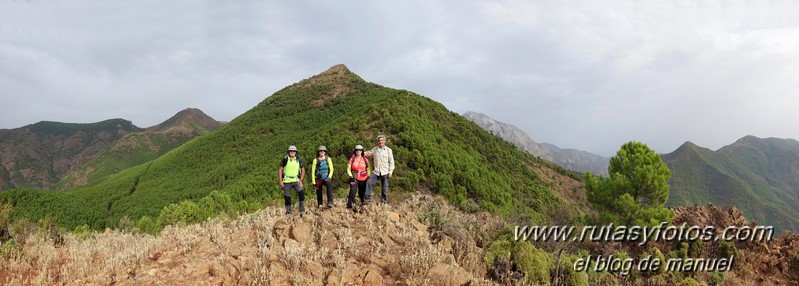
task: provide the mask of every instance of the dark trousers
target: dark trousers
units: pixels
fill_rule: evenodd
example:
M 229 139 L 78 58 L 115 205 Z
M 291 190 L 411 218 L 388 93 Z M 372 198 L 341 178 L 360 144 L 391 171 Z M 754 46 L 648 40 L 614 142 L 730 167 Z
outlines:
M 388 181 L 388 174 L 380 176 L 373 172 L 369 177 L 367 182 L 365 203 L 371 203 L 372 201 L 373 186 L 379 180 L 381 183 L 381 192 L 380 203 L 387 203 Z
M 327 198 L 327 204 L 332 205 L 333 203 L 333 199 L 332 182 L 329 180 L 316 179 L 315 186 L 316 187 L 317 201 L 318 205 L 322 205 L 323 203 L 323 186 L 325 186 L 328 200 Z
M 347 200 L 347 208 L 352 208 L 355 203 L 355 195 L 357 191 L 357 193 L 361 203 L 363 203 L 365 200 L 366 184 L 366 180 L 362 181 L 357 181 L 353 184 L 350 185 L 350 191 Z
M 284 183 L 284 204 L 288 210 L 292 204 L 291 199 L 291 190 L 293 189 L 297 191 L 299 197 L 300 205 L 300 211 L 304 210 L 304 202 L 305 198 L 304 191 L 296 181 L 292 183 Z

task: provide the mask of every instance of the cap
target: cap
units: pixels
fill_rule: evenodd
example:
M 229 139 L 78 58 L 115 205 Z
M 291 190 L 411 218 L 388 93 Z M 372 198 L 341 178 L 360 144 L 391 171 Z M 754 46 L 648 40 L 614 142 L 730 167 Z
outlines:
M 327 149 L 324 145 L 320 145 L 317 150 L 317 152 L 320 151 L 327 151 Z
M 295 145 L 291 145 L 288 147 L 288 151 L 295 151 L 296 153 L 297 149 Z
M 355 147 L 356 151 L 358 149 L 363 150 L 363 146 L 361 145 L 356 145 Z

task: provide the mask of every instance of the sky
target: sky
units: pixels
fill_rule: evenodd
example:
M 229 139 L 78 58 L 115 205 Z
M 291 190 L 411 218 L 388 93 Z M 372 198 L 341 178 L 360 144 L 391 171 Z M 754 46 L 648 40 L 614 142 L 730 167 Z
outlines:
M 409 90 L 440 102 L 453 112 L 477 111 L 524 129 L 534 140 L 611 156 L 625 141 L 641 141 L 659 153 L 669 153 L 686 141 L 715 150 L 747 135 L 799 139 L 799 16 L 799 1 L 393 1 L 209 1 L 82 1 L 0 1 L 0 129 L 16 128 L 43 120 L 82 123 L 122 117 L 141 127 L 155 126 L 186 107 L 198 108 L 217 120 L 230 121 L 285 86 L 319 73 L 336 64 L 343 64 L 369 82 Z

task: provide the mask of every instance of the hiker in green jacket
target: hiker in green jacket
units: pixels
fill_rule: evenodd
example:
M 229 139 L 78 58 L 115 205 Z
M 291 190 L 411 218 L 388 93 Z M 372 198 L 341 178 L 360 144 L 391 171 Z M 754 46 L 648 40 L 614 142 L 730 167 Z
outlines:
M 291 194 L 291 190 L 294 189 L 297 191 L 299 198 L 299 212 L 301 217 L 305 210 L 304 204 L 305 196 L 302 184 L 305 174 L 305 167 L 298 153 L 296 146 L 292 145 L 288 148 L 287 155 L 283 159 L 280 164 L 278 172 L 279 182 L 280 187 L 284 189 L 284 202 L 286 210 L 286 215 L 291 214 L 292 209 Z
M 333 195 L 331 178 L 334 170 L 333 164 L 331 158 L 327 154 L 327 150 L 324 145 L 320 145 L 317 150 L 317 154 L 312 163 L 312 172 L 315 184 L 317 197 L 317 207 L 321 208 L 323 201 L 323 196 L 322 187 L 325 186 L 327 193 L 327 207 L 329 208 L 333 207 Z
M 368 179 L 366 189 L 366 204 L 370 203 L 373 191 L 373 186 L 379 179 L 381 183 L 381 192 L 380 203 L 385 204 L 387 203 L 388 179 L 392 177 L 395 166 L 394 161 L 393 153 L 392 149 L 386 146 L 386 135 L 378 135 L 378 146 L 369 151 L 364 152 L 364 155 L 373 157 L 374 166 L 371 174 Z

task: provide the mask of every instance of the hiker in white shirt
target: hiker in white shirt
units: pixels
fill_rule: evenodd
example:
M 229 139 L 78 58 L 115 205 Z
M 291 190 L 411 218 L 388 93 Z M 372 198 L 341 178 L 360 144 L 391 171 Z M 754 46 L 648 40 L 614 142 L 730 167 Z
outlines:
M 369 177 L 367 182 L 365 203 L 371 203 L 373 186 L 379 179 L 381 183 L 381 192 L 380 203 L 384 204 L 387 203 L 388 179 L 392 177 L 395 166 L 392 149 L 386 146 L 386 135 L 378 135 L 378 146 L 374 147 L 369 151 L 364 152 L 364 155 L 368 157 L 373 157 L 374 166 L 373 167 L 373 171 Z

